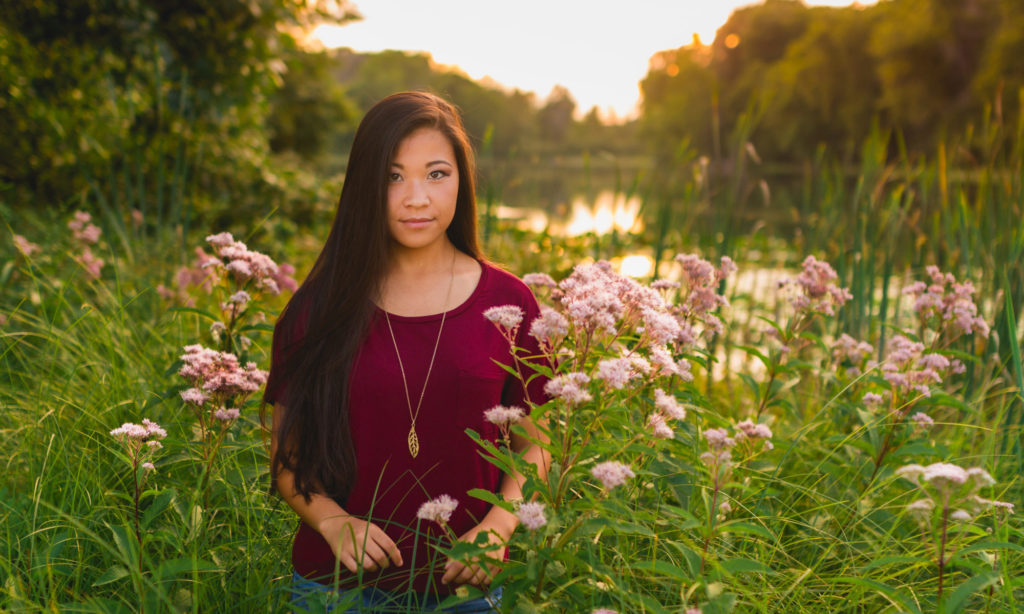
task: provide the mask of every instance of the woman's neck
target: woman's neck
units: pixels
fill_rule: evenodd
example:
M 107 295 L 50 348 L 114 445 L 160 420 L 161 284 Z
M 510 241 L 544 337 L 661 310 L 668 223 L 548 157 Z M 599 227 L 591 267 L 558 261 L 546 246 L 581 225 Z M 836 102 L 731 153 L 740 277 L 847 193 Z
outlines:
M 387 276 L 414 276 L 434 274 L 442 272 L 446 274 L 450 273 L 457 249 L 445 236 L 443 241 L 439 241 L 432 245 L 416 249 L 409 249 L 394 245 L 390 255 Z

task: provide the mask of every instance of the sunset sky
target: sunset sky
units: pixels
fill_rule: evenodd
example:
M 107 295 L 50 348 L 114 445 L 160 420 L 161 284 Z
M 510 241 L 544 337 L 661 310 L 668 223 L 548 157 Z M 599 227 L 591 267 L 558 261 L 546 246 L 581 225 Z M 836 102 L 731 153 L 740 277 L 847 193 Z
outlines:
M 394 49 L 429 52 L 438 64 L 456 66 L 476 80 L 488 77 L 505 86 L 534 91 L 543 100 L 558 83 L 570 89 L 581 113 L 596 105 L 607 118 L 611 113 L 621 118 L 632 114 L 639 97 L 638 83 L 647 72 L 649 58 L 657 51 L 677 48 L 690 42 L 695 33 L 707 44 L 736 7 L 752 4 L 747 0 L 634 0 L 618 3 L 589 0 L 520 0 L 516 2 L 498 2 L 482 0 L 433 0 L 429 2 L 407 2 L 400 0 L 353 0 L 363 20 L 342 26 L 320 26 L 313 35 L 329 47 L 346 47 L 366 52 Z M 804 0 L 807 5 L 849 6 L 850 0 Z

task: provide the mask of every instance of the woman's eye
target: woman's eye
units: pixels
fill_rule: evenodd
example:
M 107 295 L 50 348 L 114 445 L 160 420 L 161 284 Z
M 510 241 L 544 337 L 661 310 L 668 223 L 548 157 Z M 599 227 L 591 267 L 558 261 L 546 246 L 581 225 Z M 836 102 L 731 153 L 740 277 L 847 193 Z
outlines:
M 401 181 L 401 176 L 397 173 L 391 173 L 388 177 L 388 182 L 393 183 Z
M 428 175 L 431 179 L 438 180 L 448 176 L 448 172 L 441 170 L 434 170 Z

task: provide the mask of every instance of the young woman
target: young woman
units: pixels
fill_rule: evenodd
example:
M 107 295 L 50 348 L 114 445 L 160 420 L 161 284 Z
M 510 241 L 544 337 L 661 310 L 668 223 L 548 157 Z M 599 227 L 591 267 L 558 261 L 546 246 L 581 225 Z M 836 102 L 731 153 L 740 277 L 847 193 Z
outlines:
M 521 497 L 519 482 L 484 460 L 465 431 L 469 428 L 494 441 L 498 429 L 484 420 L 484 412 L 498 404 L 526 407 L 526 397 L 543 403 L 542 383 L 538 377 L 527 389 L 499 365 L 513 363 L 508 342 L 482 314 L 490 306 L 517 305 L 526 313 L 516 343 L 535 352 L 537 343 L 524 332 L 539 310 L 534 296 L 521 281 L 484 260 L 477 242 L 473 155 L 459 116 L 450 104 L 429 93 L 405 92 L 383 99 L 366 114 L 356 133 L 335 218 L 326 242 L 310 273 L 282 313 L 275 327 L 273 358 L 265 399 L 272 406 L 272 474 L 278 491 L 302 520 L 292 550 L 295 604 L 301 605 L 307 593 L 338 589 L 369 611 L 383 610 L 388 601 L 400 611 L 429 611 L 463 584 L 486 589 L 505 552 L 498 546 L 487 560 L 468 565 L 439 557 L 435 546 L 444 534 L 437 524 L 416 519 L 420 504 L 446 494 L 459 502 L 447 525 L 462 540 L 471 542 L 482 532 L 494 543 L 509 537 L 517 525 L 516 516 L 466 494 L 476 487 L 502 493 L 507 500 Z M 511 443 L 544 473 L 547 467 L 541 449 L 516 436 Z M 460 606 L 459 612 L 488 611 L 501 594 L 496 592 Z M 527 418 L 520 423 L 535 439 L 540 434 Z

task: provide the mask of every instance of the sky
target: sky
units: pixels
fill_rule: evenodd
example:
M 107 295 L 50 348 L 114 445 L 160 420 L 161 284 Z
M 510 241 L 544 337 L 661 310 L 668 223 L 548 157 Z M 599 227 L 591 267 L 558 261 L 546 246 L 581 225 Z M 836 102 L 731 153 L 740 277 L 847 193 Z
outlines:
M 432 0 L 424 2 L 403 0 L 351 0 L 364 19 L 341 26 L 319 26 L 311 36 L 330 48 L 346 46 L 362 53 L 391 49 L 428 52 L 438 64 L 457 67 L 474 79 L 490 78 L 505 87 L 533 91 L 543 101 L 557 84 L 568 88 L 576 102 L 579 115 L 596 105 L 606 120 L 623 119 L 635 115 L 640 93 L 638 83 L 646 74 L 650 57 L 658 51 L 677 48 L 691 42 L 695 33 L 707 44 L 736 7 L 751 4 L 750 0 L 630 0 L 623 2 L 592 0 Z M 851 0 L 805 0 L 806 5 L 849 6 Z M 874 0 L 862 0 L 861 4 L 869 4 Z

